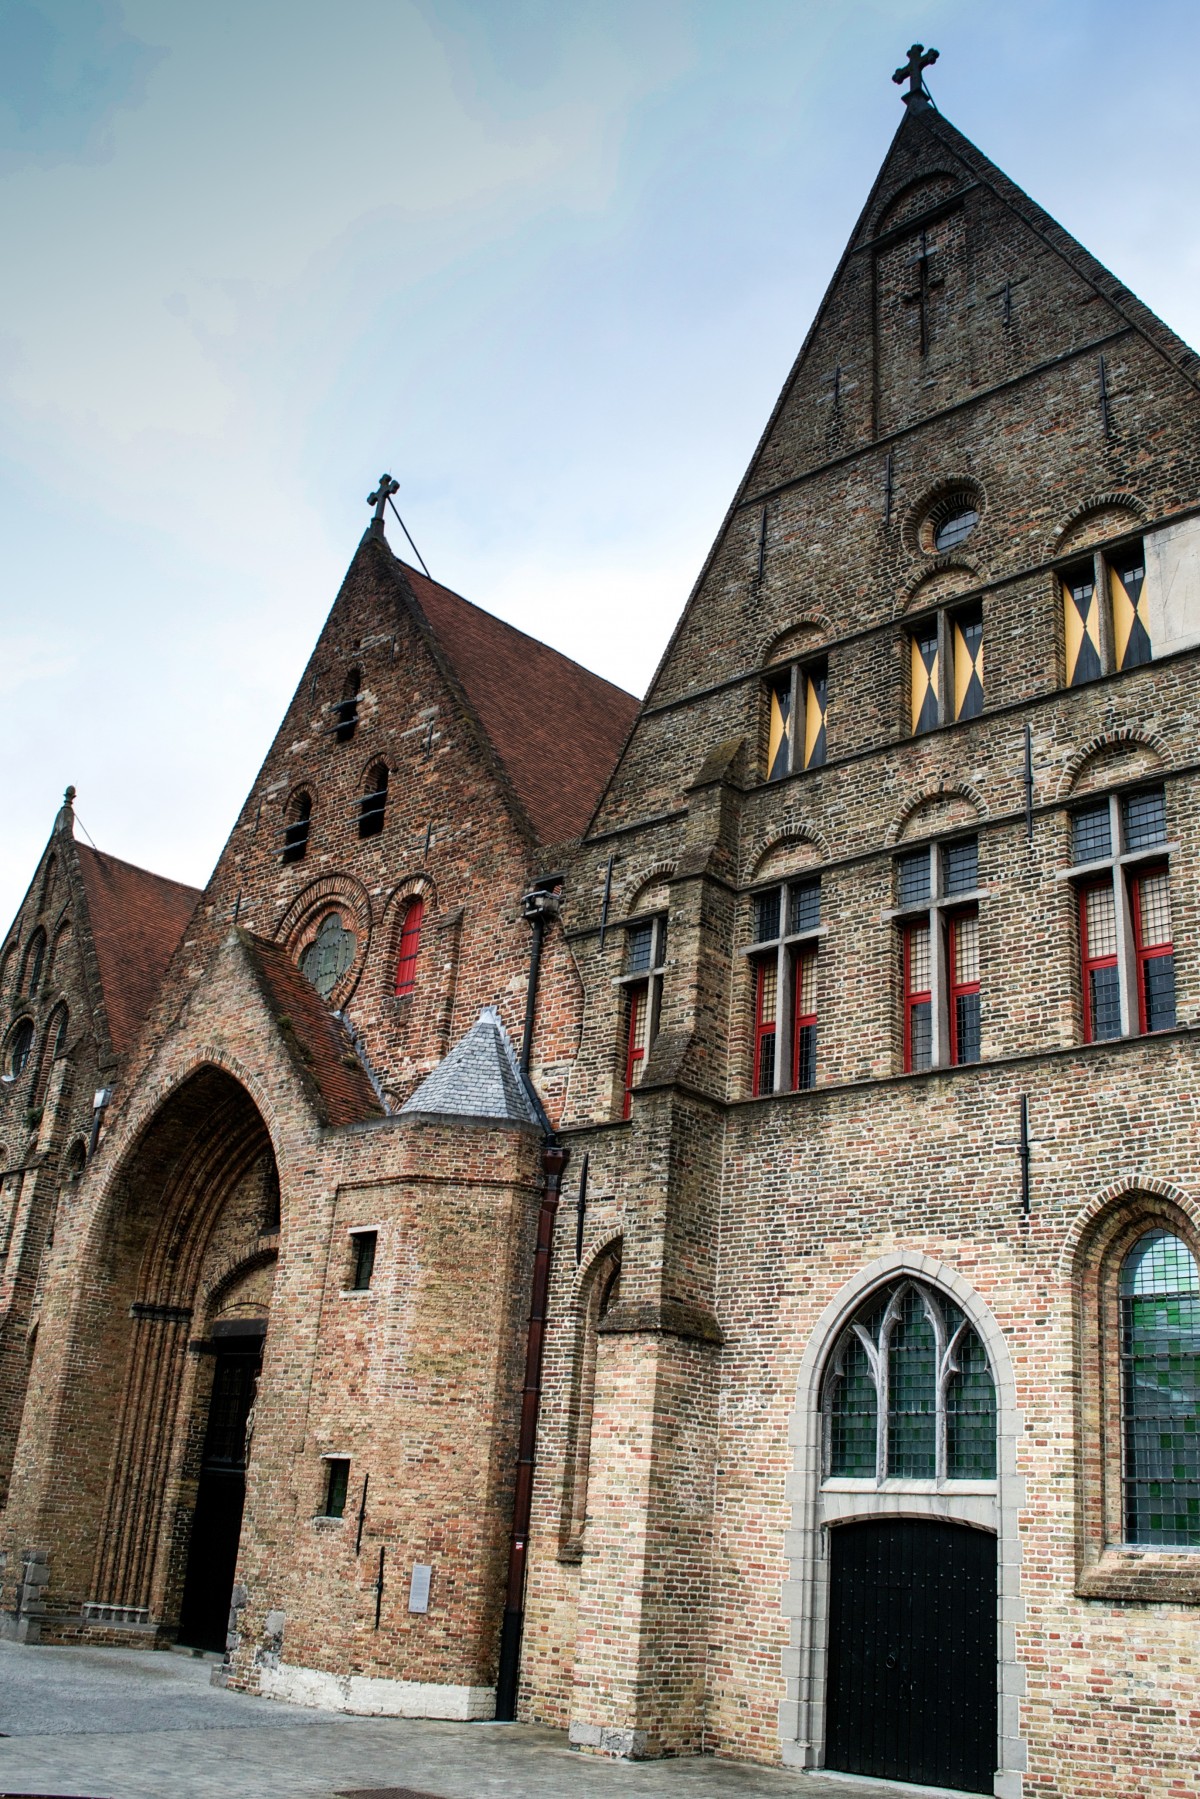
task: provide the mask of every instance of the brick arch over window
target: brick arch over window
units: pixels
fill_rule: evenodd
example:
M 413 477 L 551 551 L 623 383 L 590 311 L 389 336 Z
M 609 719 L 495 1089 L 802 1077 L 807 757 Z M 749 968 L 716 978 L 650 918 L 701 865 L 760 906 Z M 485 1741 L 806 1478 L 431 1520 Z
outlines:
M 323 919 L 332 912 L 340 914 L 344 927 L 353 933 L 357 943 L 353 960 L 327 996 L 327 1003 L 336 1010 L 343 1007 L 357 987 L 370 952 L 373 922 L 370 896 L 363 883 L 347 873 L 333 873 L 312 882 L 293 900 L 276 930 L 276 940 L 283 943 L 296 962 L 314 939 Z
M 986 569 L 979 563 L 951 552 L 933 557 L 907 581 L 898 598 L 896 610 L 898 616 L 944 603 L 971 592 L 989 578 Z
M 833 633 L 833 626 L 829 616 L 813 610 L 798 615 L 787 629 L 765 640 L 759 652 L 759 665 L 766 669 L 807 655 L 820 648 Z
M 891 847 L 909 836 L 930 834 L 941 829 L 955 829 L 987 818 L 988 809 L 981 793 L 968 782 L 939 782 L 909 797 L 896 813 L 885 834 L 885 843 Z M 952 806 L 955 800 L 970 808 L 973 817 Z M 929 823 L 927 832 L 922 813 L 927 815 Z M 939 810 L 945 814 L 945 823 L 939 817 Z
M 621 885 L 621 905 L 625 915 L 632 916 L 645 911 L 665 910 L 669 904 L 668 884 L 676 874 L 676 862 L 664 860 L 633 870 Z
M 1117 491 L 1089 495 L 1053 529 L 1046 546 L 1047 554 L 1056 556 L 1129 530 L 1136 530 L 1149 516 L 1147 507 L 1141 499 L 1131 492 Z
M 1109 780 L 1134 779 L 1152 775 L 1171 766 L 1172 759 L 1166 742 L 1160 735 L 1131 725 L 1115 727 L 1095 736 L 1072 754 L 1060 776 L 1056 796 L 1061 802 L 1080 789 L 1093 766 L 1099 762 L 1111 762 L 1114 768 Z M 1118 766 L 1123 761 L 1128 768 Z
M 1196 1272 L 1200 1265 L 1200 1204 L 1172 1182 L 1149 1175 L 1123 1177 L 1092 1199 L 1074 1219 L 1060 1253 L 1060 1272 L 1069 1280 L 1076 1321 L 1074 1339 L 1078 1362 L 1075 1385 L 1079 1480 L 1076 1589 L 1083 1597 L 1130 1602 L 1200 1603 L 1200 1569 L 1195 1568 L 1198 1488 L 1194 1450 L 1196 1417 L 1179 1414 L 1179 1394 L 1193 1392 L 1195 1322 L 1181 1321 L 1189 1344 L 1177 1352 L 1162 1346 L 1177 1370 L 1178 1393 L 1169 1394 L 1164 1417 L 1156 1417 L 1156 1381 L 1137 1377 L 1137 1320 L 1126 1318 L 1125 1276 L 1131 1255 L 1148 1236 L 1164 1237 L 1182 1245 L 1180 1260 L 1190 1259 L 1191 1292 L 1196 1293 Z M 1181 1503 L 1190 1513 L 1188 1540 L 1181 1542 L 1154 1530 L 1153 1511 L 1172 1522 Z M 1162 1452 L 1175 1425 L 1184 1431 L 1182 1455 L 1170 1457 L 1167 1478 L 1160 1481 Z M 1127 1411 L 1127 1378 L 1138 1401 L 1131 1416 Z M 1138 1545 L 1136 1557 L 1124 1550 L 1129 1541 Z
M 762 832 L 750 846 L 746 859 L 747 877 L 751 882 L 766 878 L 777 872 L 785 872 L 784 862 L 788 869 L 812 865 L 829 860 L 832 852 L 829 839 L 813 821 L 793 815 L 775 829 Z
M 920 1252 L 905 1250 L 880 1257 L 860 1270 L 829 1302 L 810 1331 L 799 1366 L 795 1404 L 786 1433 L 794 1449 L 791 1484 L 790 1572 L 783 1589 L 783 1611 L 792 1628 L 783 1671 L 789 1697 L 779 1707 L 782 1758 L 786 1766 L 810 1768 L 821 1765 L 825 1732 L 826 1639 L 829 1563 L 824 1540 L 828 1524 L 895 1514 L 935 1517 L 993 1531 L 997 1537 L 998 1606 L 997 1638 L 1001 1735 L 998 1752 L 999 1776 L 1010 1776 L 1006 1792 L 1025 1762 L 1025 1743 L 1015 1734 L 1025 1674 L 1015 1655 L 1014 1628 L 1021 1616 L 1018 1509 L 1023 1497 L 1016 1456 L 1023 1423 L 1017 1408 L 1014 1372 L 1003 1332 L 985 1300 L 957 1271 Z M 892 1493 L 865 1490 L 823 1494 L 823 1424 L 821 1398 L 828 1363 L 853 1318 L 874 1291 L 906 1277 L 954 1302 L 984 1345 L 996 1393 L 997 1473 L 994 1492 L 956 1495 L 949 1485 L 934 1493 L 906 1492 L 901 1501 Z
M 901 539 L 908 554 L 921 556 L 921 575 L 947 560 L 953 563 L 975 560 L 974 532 L 982 530 L 988 506 L 987 491 L 975 475 L 948 474 L 929 483 L 919 498 L 906 509 L 901 526 Z M 926 527 L 944 506 L 959 502 L 968 505 L 978 513 L 980 523 L 972 528 L 972 550 L 965 555 L 949 550 L 938 552 Z

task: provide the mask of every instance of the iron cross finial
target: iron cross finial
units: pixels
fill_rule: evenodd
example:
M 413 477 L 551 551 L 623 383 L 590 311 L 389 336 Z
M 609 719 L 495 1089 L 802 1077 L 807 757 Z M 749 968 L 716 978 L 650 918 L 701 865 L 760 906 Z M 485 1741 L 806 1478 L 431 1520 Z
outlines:
M 384 511 L 388 500 L 399 491 L 399 484 L 386 472 L 381 475 L 376 490 L 369 495 L 367 503 L 375 507 L 373 523 L 380 531 L 383 527 Z
M 903 95 L 904 103 L 911 108 L 920 109 L 929 104 L 929 95 L 923 80 L 923 71 L 938 60 L 939 52 L 934 48 L 927 49 L 920 43 L 910 46 L 907 64 L 894 71 L 893 80 L 897 85 L 909 81 L 909 91 Z

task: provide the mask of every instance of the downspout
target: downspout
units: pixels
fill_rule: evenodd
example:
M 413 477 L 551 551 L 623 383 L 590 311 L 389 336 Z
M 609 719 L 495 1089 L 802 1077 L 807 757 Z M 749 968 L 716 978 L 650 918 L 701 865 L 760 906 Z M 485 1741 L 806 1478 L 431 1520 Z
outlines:
M 520 1067 L 523 1083 L 544 1132 L 541 1157 L 544 1185 L 539 1213 L 532 1277 L 511 1534 L 496 1695 L 496 1720 L 511 1721 L 515 1716 L 522 1638 L 530 1519 L 553 1240 L 563 1173 L 569 1153 L 558 1141 L 529 1075 L 542 946 L 546 927 L 558 916 L 562 876 L 552 876 L 536 883 L 523 897 L 523 913 L 533 930 Z

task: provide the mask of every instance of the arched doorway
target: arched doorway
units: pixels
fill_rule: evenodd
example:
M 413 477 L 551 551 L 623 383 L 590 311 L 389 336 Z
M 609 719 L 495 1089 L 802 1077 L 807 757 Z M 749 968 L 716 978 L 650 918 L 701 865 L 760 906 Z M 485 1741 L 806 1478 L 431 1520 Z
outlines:
M 271 1142 L 261 1115 L 244 1087 L 221 1069 L 205 1065 L 171 1095 L 143 1133 L 117 1183 L 108 1230 L 106 1301 L 109 1363 L 102 1371 L 97 1398 L 108 1388 L 109 1466 L 86 1618 L 101 1624 L 145 1623 L 202 1648 L 223 1649 L 239 1542 L 252 1411 L 268 1322 L 279 1227 L 278 1176 Z

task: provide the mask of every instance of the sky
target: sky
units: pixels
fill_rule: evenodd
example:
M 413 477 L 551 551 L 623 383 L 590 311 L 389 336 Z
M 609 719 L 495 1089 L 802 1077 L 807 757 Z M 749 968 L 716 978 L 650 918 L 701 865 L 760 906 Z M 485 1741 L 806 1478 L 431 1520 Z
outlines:
M 905 0 L 213 0 L 0 0 L 0 719 L 0 927 L 15 913 L 68 781 L 78 787 L 79 835 L 124 858 L 202 885 L 265 754 L 369 516 L 365 498 L 383 468 L 395 474 L 404 519 L 434 577 L 638 694 L 646 688 L 902 115 L 891 73 L 916 39 L 941 51 L 928 79 L 937 106 L 1191 343 L 1200 346 L 1200 221 L 1196 206 L 1200 9 L 1182 0 Z

